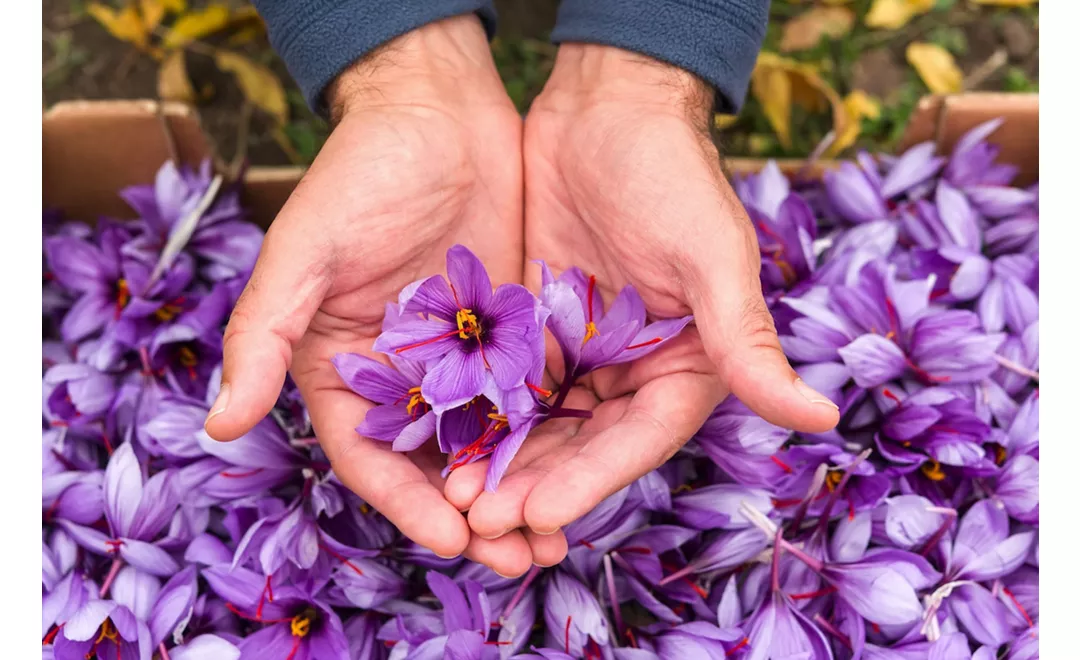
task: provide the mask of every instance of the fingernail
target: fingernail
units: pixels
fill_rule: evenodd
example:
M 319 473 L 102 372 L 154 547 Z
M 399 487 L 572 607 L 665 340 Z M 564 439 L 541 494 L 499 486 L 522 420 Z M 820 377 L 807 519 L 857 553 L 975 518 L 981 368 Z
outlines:
M 821 404 L 826 405 L 836 410 L 839 410 L 838 405 L 806 384 L 800 377 L 794 382 L 794 386 L 804 398 L 813 404 Z
M 227 383 L 222 385 L 209 414 L 206 419 L 206 423 L 212 419 L 226 410 L 229 401 L 230 393 L 230 387 Z
M 531 530 L 536 534 L 542 536 L 546 536 L 551 535 L 559 531 L 561 529 L 558 527 L 555 528 L 548 531 L 544 531 L 533 529 Z
M 459 556 L 460 555 L 454 554 L 448 555 L 444 555 L 437 552 L 433 551 L 434 554 L 440 558 L 450 560 L 448 559 L 453 559 Z
M 498 576 L 508 580 L 513 579 L 517 579 L 515 578 L 510 576 L 504 575 L 492 567 L 492 571 L 496 573 Z

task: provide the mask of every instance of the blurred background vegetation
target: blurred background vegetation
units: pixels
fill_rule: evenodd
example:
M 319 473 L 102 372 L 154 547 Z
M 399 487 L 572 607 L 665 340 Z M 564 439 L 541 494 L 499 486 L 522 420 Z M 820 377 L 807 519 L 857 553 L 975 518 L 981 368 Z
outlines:
M 815 152 L 829 156 L 843 155 L 858 147 L 889 150 L 898 139 L 917 100 L 925 94 L 979 90 L 1026 92 L 1038 90 L 1038 0 L 772 0 L 770 26 L 745 105 L 738 117 L 716 116 L 728 155 L 799 158 Z M 266 39 L 265 28 L 251 6 L 242 0 L 43 0 L 43 87 L 45 105 L 68 99 L 167 98 L 197 105 L 204 126 L 225 159 L 239 153 L 256 165 L 308 164 L 319 150 L 329 128 L 311 112 Z M 546 40 L 556 18 L 557 0 L 497 0 L 501 27 L 491 47 L 510 96 L 523 112 L 542 88 L 552 66 L 556 48 Z

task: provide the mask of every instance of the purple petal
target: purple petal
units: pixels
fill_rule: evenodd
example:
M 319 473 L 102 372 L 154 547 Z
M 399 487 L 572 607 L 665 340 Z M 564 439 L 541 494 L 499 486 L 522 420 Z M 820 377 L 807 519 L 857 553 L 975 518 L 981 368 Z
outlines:
M 860 387 L 876 387 L 902 375 L 906 368 L 906 359 L 900 348 L 893 342 L 879 335 L 864 334 L 838 351 L 841 358 L 850 370 L 855 381 Z
M 429 411 L 416 420 L 408 424 L 393 441 L 393 450 L 400 452 L 412 451 L 418 448 L 433 436 L 435 432 L 436 415 Z
M 330 361 L 346 385 L 354 392 L 375 403 L 390 404 L 400 401 L 410 388 L 419 385 L 419 382 L 411 382 L 402 374 L 396 370 L 365 356 L 348 353 L 338 353 Z
M 448 250 L 446 261 L 449 280 L 457 294 L 456 300 L 459 307 L 470 309 L 474 311 L 485 308 L 492 296 L 492 285 L 485 268 L 479 259 L 467 248 L 461 245 L 455 245 Z
M 415 361 L 422 361 L 438 359 L 459 346 L 461 341 L 456 331 L 457 325 L 437 318 L 431 318 L 426 320 L 413 320 L 402 322 L 389 331 L 380 334 L 373 344 L 373 350 L 389 355 Z
M 116 536 L 124 536 L 132 526 L 143 494 L 143 486 L 141 468 L 130 443 L 125 443 L 113 452 L 105 471 L 104 493 L 105 497 L 105 512 L 113 532 Z
M 195 566 L 189 566 L 169 580 L 161 590 L 149 614 L 147 622 L 151 632 L 152 645 L 156 646 L 169 638 L 191 614 L 198 594 Z
M 843 163 L 835 170 L 826 172 L 824 176 L 825 189 L 832 206 L 839 215 L 852 222 L 867 222 L 888 217 L 888 212 L 881 194 L 862 171 L 852 163 Z
M 861 558 L 865 553 L 870 540 L 872 527 L 871 512 L 867 510 L 859 512 L 852 518 L 846 516 L 841 519 L 829 541 L 830 556 L 834 561 L 851 562 Z
M 933 156 L 937 145 L 931 142 L 927 142 L 912 147 L 899 157 L 884 178 L 881 185 L 881 195 L 886 198 L 892 198 L 919 184 L 933 177 L 944 164 L 945 159 Z
M 461 307 L 456 300 L 448 282 L 441 276 L 432 276 L 423 280 L 404 304 L 403 312 L 410 314 L 419 313 L 433 315 L 447 322 L 454 322 L 458 311 Z M 374 350 L 382 350 L 378 348 Z
M 942 418 L 942 414 L 935 408 L 930 406 L 914 405 L 901 405 L 892 413 L 887 416 L 882 426 L 882 431 L 889 437 L 895 440 L 903 441 L 910 440 L 923 433 Z
M 241 652 L 234 644 L 219 636 L 212 634 L 204 634 L 190 640 L 181 646 L 169 650 L 171 660 L 207 660 L 211 658 L 215 660 L 239 660 Z
M 99 330 L 112 320 L 116 304 L 103 294 L 96 292 L 89 292 L 80 297 L 65 315 L 61 324 L 61 335 L 66 342 L 73 343 L 81 341 Z
M 374 407 L 367 412 L 360 425 L 356 427 L 356 432 L 365 437 L 386 442 L 394 442 L 408 425 L 412 423 L 412 418 L 403 405 L 383 405 Z
M 426 577 L 428 586 L 442 604 L 444 621 L 447 632 L 472 628 L 472 623 L 468 603 L 460 587 L 451 579 L 437 572 L 429 572 Z
M 534 425 L 525 425 L 513 431 L 505 438 L 499 442 L 491 456 L 491 461 L 486 472 L 485 489 L 489 492 L 495 492 L 499 483 L 513 459 L 516 455 L 528 434 L 532 429 Z
M 563 282 L 553 282 L 544 286 L 542 293 L 542 304 L 550 310 L 547 325 L 560 347 L 565 362 L 572 366 L 578 363 L 585 333 L 585 317 L 583 312 L 582 303 L 570 286 Z
M 994 218 L 1003 218 L 1015 215 L 1035 203 L 1037 196 L 1034 192 L 1014 187 L 995 185 L 976 185 L 966 187 L 964 191 L 974 206 L 984 215 Z
M 463 405 L 483 392 L 486 374 L 481 350 L 474 350 L 469 352 L 456 348 L 449 352 L 425 375 L 422 385 L 422 396 L 433 408 L 436 413 L 442 413 L 449 409 Z
M 619 364 L 639 359 L 658 349 L 664 342 L 676 336 L 694 319 L 691 315 L 679 318 L 661 320 L 650 324 L 636 334 L 630 342 L 630 345 L 607 364 Z
M 673 499 L 673 512 L 679 521 L 696 529 L 702 530 L 717 529 L 740 529 L 750 526 L 750 521 L 739 511 L 743 502 L 766 515 L 773 509 L 769 493 L 765 490 L 748 488 L 733 484 L 717 484 L 697 489 Z
M 153 544 L 123 537 L 120 547 L 120 556 L 128 563 L 136 568 L 149 574 L 163 577 L 170 576 L 179 570 L 179 566 L 166 551 Z
M 1001 500 L 1010 516 L 1019 521 L 1037 525 L 1039 520 L 1039 461 L 1028 455 L 1018 455 L 1007 463 L 998 478 L 995 493 L 996 497 Z
M 976 584 L 963 584 L 948 599 L 949 608 L 959 623 L 975 641 L 997 647 L 1011 641 L 1012 635 L 1008 621 L 1008 612 L 1004 605 L 985 588 Z

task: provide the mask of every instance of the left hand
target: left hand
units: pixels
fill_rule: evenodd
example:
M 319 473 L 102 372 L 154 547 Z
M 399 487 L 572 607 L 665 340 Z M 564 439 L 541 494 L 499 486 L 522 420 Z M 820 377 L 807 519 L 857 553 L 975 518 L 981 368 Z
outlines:
M 695 314 L 695 324 L 650 356 L 636 362 L 603 369 L 583 380 L 567 402 L 573 408 L 594 408 L 594 418 L 578 425 L 562 420 L 539 427 L 521 449 L 495 493 L 483 492 L 485 462 L 455 471 L 446 484 L 447 499 L 468 513 L 470 527 L 481 537 L 492 539 L 522 526 L 546 535 L 578 519 L 607 497 L 665 462 L 697 431 L 717 404 L 730 393 L 771 423 L 805 432 L 824 432 L 837 425 L 837 406 L 801 381 L 784 356 L 759 283 L 760 253 L 749 218 L 721 171 L 719 154 L 709 135 L 713 92 L 692 74 L 649 58 L 607 46 L 568 44 L 561 47 L 552 76 L 527 117 L 524 136 L 526 257 L 545 260 L 556 274 L 575 265 L 597 278 L 597 287 L 609 302 L 626 283 L 638 288 L 652 319 Z M 526 282 L 539 290 L 539 268 L 528 264 Z M 548 363 L 554 373 L 562 369 L 557 356 Z

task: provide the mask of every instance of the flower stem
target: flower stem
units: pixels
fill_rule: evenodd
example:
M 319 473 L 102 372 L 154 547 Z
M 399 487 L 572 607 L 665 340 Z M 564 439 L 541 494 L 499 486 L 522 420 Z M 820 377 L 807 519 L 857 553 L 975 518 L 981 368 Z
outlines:
M 523 597 L 527 589 L 541 571 L 542 570 L 538 565 L 534 565 L 525 576 L 515 593 L 504 609 L 501 618 L 507 618 Z
M 995 354 L 994 359 L 1003 367 L 1014 372 L 1032 379 L 1038 382 L 1039 380 L 1039 372 L 1035 371 L 1024 366 L 1001 355 Z
M 564 379 L 560 386 L 557 397 L 551 406 L 553 411 L 561 408 L 574 384 L 573 370 L 574 366 L 570 364 L 564 357 Z
M 623 634 L 626 628 L 622 618 L 620 605 L 617 596 L 612 566 L 612 563 L 610 555 L 605 554 L 603 560 L 606 581 L 611 608 L 613 613 L 616 630 L 616 641 Z
M 99 593 L 99 598 L 104 599 L 108 594 L 109 590 L 119 571 L 123 564 L 123 560 L 117 556 L 113 561 L 109 571 L 104 581 L 101 586 Z
M 783 528 L 778 525 L 774 539 L 773 555 L 771 565 L 771 588 L 774 593 L 780 591 L 779 572 L 779 565 L 782 552 L 783 534 Z
M 166 648 L 164 642 L 161 642 L 158 648 L 161 660 L 170 660 L 170 657 Z
M 831 512 L 852 475 L 856 467 L 871 455 L 872 449 L 867 449 L 855 457 L 855 458 L 847 467 L 840 482 L 836 486 L 832 493 L 823 510 L 819 522 L 819 528 L 823 531 L 828 524 L 831 516 Z
M 561 408 L 553 408 L 549 413 L 548 417 L 553 419 L 558 418 L 568 418 L 591 419 L 593 415 L 592 411 L 575 409 Z
M 848 636 L 838 629 L 831 623 L 826 620 L 820 613 L 815 615 L 813 620 L 826 632 L 838 639 L 848 650 L 854 649 Z
M 818 573 L 822 572 L 824 568 L 824 562 L 809 555 L 801 549 L 781 537 L 779 540 L 780 544 L 784 551 L 788 552 L 804 563 L 813 570 Z M 774 545 L 774 553 L 778 551 Z

